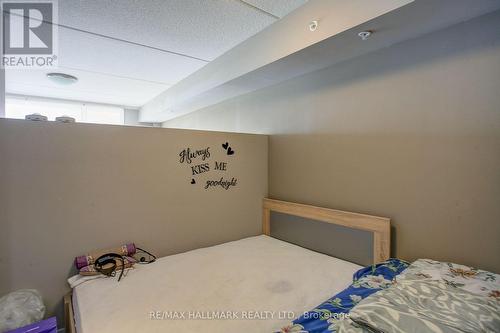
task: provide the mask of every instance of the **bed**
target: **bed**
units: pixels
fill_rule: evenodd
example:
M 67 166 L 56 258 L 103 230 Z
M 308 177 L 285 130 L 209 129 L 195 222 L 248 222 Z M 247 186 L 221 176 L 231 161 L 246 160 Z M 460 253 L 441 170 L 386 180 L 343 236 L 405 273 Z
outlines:
M 390 234 L 390 219 L 274 200 L 265 199 L 263 205 L 263 235 L 165 257 L 150 265 L 140 266 L 128 271 L 126 277 L 118 284 L 113 278 L 101 278 L 81 283 L 64 299 L 66 316 L 67 332 L 89 333 L 98 332 L 274 332 L 315 306 L 344 289 L 351 283 L 353 274 L 360 269 L 359 265 L 297 246 L 271 237 L 270 212 L 282 213 L 373 233 L 373 263 L 383 261 L 389 258 Z

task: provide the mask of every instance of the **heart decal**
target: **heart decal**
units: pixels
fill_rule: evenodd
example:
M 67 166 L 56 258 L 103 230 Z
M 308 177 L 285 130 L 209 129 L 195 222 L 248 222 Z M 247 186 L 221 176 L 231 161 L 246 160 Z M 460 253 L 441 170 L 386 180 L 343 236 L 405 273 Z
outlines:
M 223 144 L 222 145 L 223 149 L 226 150 L 228 156 L 229 155 L 234 155 L 235 151 L 230 147 L 228 142 L 227 142 Z

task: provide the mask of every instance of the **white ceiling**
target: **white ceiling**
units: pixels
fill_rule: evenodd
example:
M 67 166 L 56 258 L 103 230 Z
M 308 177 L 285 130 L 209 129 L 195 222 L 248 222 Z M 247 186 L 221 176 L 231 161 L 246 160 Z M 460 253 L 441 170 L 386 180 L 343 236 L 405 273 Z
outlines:
M 361 55 L 456 24 L 493 11 L 500 9 L 500 0 L 416 0 L 408 4 L 403 0 L 312 0 L 273 25 L 229 51 L 156 97 L 140 109 L 140 121 L 151 122 L 166 121 L 204 108 L 234 97 L 273 85 L 303 74 L 318 70 Z M 306 28 L 311 19 L 319 17 L 319 27 L 313 34 Z M 366 41 L 362 41 L 358 36 L 359 31 L 373 30 L 375 34 Z
M 59 0 L 59 71 L 77 76 L 80 80 L 72 86 L 57 86 L 45 78 L 46 70 L 6 70 L 6 93 L 39 96 L 140 107 L 160 93 L 202 67 L 209 62 L 281 18 L 308 0 L 299 0 L 159 0 L 140 1 L 135 0 Z
M 279 1 L 267 0 L 246 0 L 242 1 L 251 5 L 262 9 L 276 16 L 281 18 L 304 4 L 308 0 L 295 0 L 283 1 L 277 0 Z
M 305 48 L 369 20 L 411 3 L 414 0 L 312 0 L 276 23 L 241 43 L 186 78 L 169 88 L 165 92 L 151 100 L 141 108 L 140 117 L 141 121 L 164 121 L 194 111 L 192 107 L 186 109 L 184 104 L 202 95 L 206 97 L 210 90 L 215 89 L 235 79 Z M 315 31 L 310 31 L 309 24 L 313 19 L 319 20 L 319 28 Z M 276 77 L 270 76 L 267 81 L 274 81 Z M 231 89 L 231 95 L 239 91 Z

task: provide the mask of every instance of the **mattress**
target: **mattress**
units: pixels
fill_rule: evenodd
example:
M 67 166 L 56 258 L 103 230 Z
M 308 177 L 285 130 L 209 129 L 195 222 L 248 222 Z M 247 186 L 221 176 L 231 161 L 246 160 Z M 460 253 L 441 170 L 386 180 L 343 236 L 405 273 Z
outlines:
M 278 330 L 292 319 L 309 310 L 345 288 L 352 282 L 352 274 L 361 267 L 355 264 L 305 249 L 295 245 L 262 235 L 175 255 L 164 257 L 149 265 L 135 265 L 119 283 L 115 278 L 103 278 L 86 281 L 73 288 L 73 302 L 77 333 L 138 332 L 148 333 L 159 332 L 205 332 L 272 332 Z

